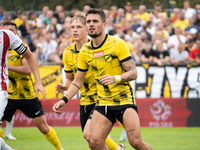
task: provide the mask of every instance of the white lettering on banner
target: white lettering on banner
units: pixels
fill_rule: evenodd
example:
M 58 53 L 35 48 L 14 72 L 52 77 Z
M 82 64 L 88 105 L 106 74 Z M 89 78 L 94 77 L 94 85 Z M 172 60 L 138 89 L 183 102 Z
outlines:
M 167 122 L 167 121 L 169 117 L 172 113 L 171 106 L 166 104 L 165 103 L 163 100 L 159 100 L 156 102 L 151 106 L 150 105 L 149 111 L 150 109 L 151 114 L 156 121 L 157 122 L 149 122 L 149 127 L 172 127 L 173 125 L 174 124 L 170 121 L 171 122 Z M 166 122 L 163 122 L 164 121 Z
M 169 82 L 171 94 L 171 97 L 176 98 L 182 97 L 181 96 L 181 92 L 184 82 L 185 76 L 186 78 L 187 68 L 185 67 L 179 67 L 177 70 L 177 74 L 175 68 L 175 67 L 166 66 L 166 74 Z
M 200 98 L 200 84 L 199 77 L 200 71 L 200 67 L 193 67 L 195 68 L 190 68 L 188 71 L 188 76 L 187 81 L 189 88 L 191 88 L 188 92 L 188 98 Z
M 173 122 L 149 122 L 149 127 L 173 127 Z
M 138 76 L 136 82 L 137 85 L 143 84 L 143 85 L 147 86 L 147 76 L 146 69 L 144 67 L 140 66 L 137 67 Z M 145 98 L 147 94 L 146 90 L 144 89 L 139 91 L 138 90 L 136 91 L 135 92 L 136 97 L 139 98 Z
M 188 67 L 186 66 L 180 66 L 176 68 L 173 66 L 160 67 L 156 66 L 150 66 L 145 68 L 144 66 L 138 65 L 136 68 L 138 73 L 138 77 L 135 81 L 131 81 L 131 85 L 134 90 L 136 99 L 137 98 L 147 98 L 145 97 L 149 96 L 152 98 L 159 98 L 162 96 L 166 96 L 166 92 L 168 97 L 175 98 L 181 97 L 196 98 L 200 98 L 200 67 L 192 67 L 188 69 Z M 62 83 L 64 83 L 65 79 L 66 79 L 64 70 L 62 67 Z M 80 93 L 79 93 L 73 97 L 74 99 L 80 97 Z
M 161 92 L 164 76 L 165 71 L 164 73 L 164 67 L 149 67 L 148 72 L 148 73 L 153 75 L 152 85 L 151 86 L 151 90 L 150 97 L 154 98 L 158 98 L 161 97 Z

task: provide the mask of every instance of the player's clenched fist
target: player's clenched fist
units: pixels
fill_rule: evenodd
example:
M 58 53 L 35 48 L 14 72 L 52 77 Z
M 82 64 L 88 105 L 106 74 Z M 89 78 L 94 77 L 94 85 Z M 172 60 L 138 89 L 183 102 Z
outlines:
M 62 100 L 58 101 L 58 102 L 54 104 L 53 109 L 54 112 L 60 114 L 62 109 L 63 109 L 65 105 L 65 101 L 63 100 Z

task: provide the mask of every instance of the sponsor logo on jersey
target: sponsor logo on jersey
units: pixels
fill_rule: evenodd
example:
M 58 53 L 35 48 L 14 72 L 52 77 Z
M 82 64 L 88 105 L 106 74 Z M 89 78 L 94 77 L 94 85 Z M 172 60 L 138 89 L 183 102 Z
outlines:
M 79 57 L 77 55 L 76 60 L 77 62 L 79 58 Z
M 0 38 L 0 44 L 2 44 L 2 38 Z
M 93 57 L 97 57 L 102 56 L 104 55 L 104 51 L 101 51 L 93 53 Z

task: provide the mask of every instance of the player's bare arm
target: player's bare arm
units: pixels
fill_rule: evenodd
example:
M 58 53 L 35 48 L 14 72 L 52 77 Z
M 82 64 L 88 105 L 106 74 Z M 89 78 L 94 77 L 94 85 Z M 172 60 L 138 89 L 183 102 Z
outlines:
M 23 65 L 19 66 L 8 65 L 8 69 L 11 71 L 12 71 L 22 74 L 26 75 L 30 75 L 31 74 L 31 70 L 26 60 L 27 59 L 22 59 L 22 64 Z
M 61 111 L 64 107 L 67 102 L 77 94 L 83 83 L 85 78 L 85 76 L 87 72 L 77 71 L 76 77 L 72 83 L 70 85 L 66 93 L 62 99 L 56 103 L 54 104 L 53 108 L 54 112 L 58 113 L 59 115 L 61 112 Z
M 102 84 L 106 85 L 111 84 L 118 82 L 124 82 L 134 80 L 137 78 L 137 71 L 135 65 L 135 64 L 131 58 L 130 60 L 128 60 L 122 63 L 122 65 L 126 71 L 126 72 L 120 75 L 113 76 L 107 75 L 102 76 L 99 80 L 101 83 Z
M 74 79 L 74 77 L 73 73 L 65 73 L 66 77 L 64 84 L 57 84 L 55 88 L 56 88 L 56 93 L 61 93 L 67 90 L 68 90 L 68 89 L 70 85 Z
M 46 93 L 42 84 L 41 77 L 40 79 L 39 69 L 36 58 L 34 56 L 32 53 L 29 49 L 28 47 L 27 50 L 23 53 L 23 57 L 25 57 L 34 76 L 36 85 L 35 88 L 35 92 L 36 90 L 37 95 L 39 95 L 39 91 L 43 94 L 43 98 L 44 102 L 46 98 Z

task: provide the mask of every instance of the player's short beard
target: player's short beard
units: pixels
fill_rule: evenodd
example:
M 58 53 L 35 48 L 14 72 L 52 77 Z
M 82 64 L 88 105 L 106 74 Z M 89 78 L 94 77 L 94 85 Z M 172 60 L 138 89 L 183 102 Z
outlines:
M 95 33 L 96 34 L 90 34 L 88 33 L 89 36 L 93 38 L 95 38 L 101 35 L 102 33 L 101 31 L 99 34 Z

